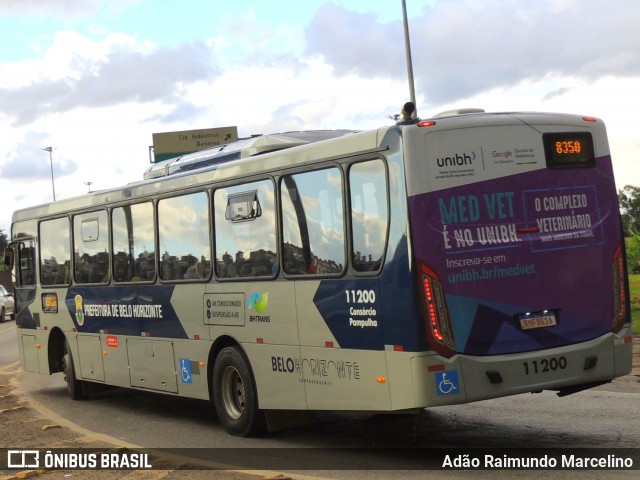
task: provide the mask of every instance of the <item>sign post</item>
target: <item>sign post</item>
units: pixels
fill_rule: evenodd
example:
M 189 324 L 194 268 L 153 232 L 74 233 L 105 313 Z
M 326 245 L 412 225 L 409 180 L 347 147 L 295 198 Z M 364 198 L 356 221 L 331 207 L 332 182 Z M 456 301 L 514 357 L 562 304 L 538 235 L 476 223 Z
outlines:
M 161 161 L 213 147 L 237 141 L 238 137 L 237 132 L 237 127 L 225 127 L 205 129 L 158 133 L 153 133 L 153 147 L 154 153 L 152 161 L 156 163 Z

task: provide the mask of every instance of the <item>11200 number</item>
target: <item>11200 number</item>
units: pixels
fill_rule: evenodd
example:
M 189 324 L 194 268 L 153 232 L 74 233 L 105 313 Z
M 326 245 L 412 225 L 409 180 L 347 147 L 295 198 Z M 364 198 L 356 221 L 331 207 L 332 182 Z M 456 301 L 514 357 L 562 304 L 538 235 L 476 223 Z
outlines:
M 563 356 L 555 358 L 555 357 L 550 358 L 546 358 L 539 360 L 530 361 L 523 362 L 524 369 L 525 371 L 525 375 L 536 374 L 541 373 L 545 373 L 553 371 L 566 369 L 567 365 L 567 359 Z

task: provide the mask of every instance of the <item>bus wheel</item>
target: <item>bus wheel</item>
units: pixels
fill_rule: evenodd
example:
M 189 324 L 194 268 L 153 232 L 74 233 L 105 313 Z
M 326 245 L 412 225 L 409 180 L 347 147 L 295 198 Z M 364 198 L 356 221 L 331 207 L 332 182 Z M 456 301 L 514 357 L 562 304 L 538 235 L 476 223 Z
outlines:
M 264 413 L 258 409 L 258 400 L 254 381 L 248 362 L 240 350 L 236 347 L 226 347 L 220 353 L 215 362 L 213 372 L 213 388 L 214 404 L 221 423 L 230 434 L 238 436 L 247 436 L 256 434 L 264 431 L 266 423 Z
M 5 307 L 2 307 L 0 310 L 0 323 L 3 323 L 5 319 Z
M 71 351 L 68 342 L 65 342 L 65 353 L 63 358 L 64 364 L 64 373 L 67 386 L 67 390 L 70 397 L 74 400 L 86 398 L 83 387 L 83 382 L 77 379 L 73 362 Z

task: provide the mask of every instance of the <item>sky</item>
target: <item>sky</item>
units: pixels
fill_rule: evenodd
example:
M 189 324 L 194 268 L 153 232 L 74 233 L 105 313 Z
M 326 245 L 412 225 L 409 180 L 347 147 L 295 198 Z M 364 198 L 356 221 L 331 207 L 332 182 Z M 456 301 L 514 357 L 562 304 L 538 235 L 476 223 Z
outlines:
M 13 210 L 52 201 L 51 159 L 57 200 L 139 181 L 148 166 L 153 133 L 237 125 L 239 136 L 307 129 L 373 129 L 393 123 L 387 117 L 398 112 L 409 97 L 400 0 L 233 0 L 117 0 L 0 0 L 0 228 L 8 234 Z M 606 122 L 618 188 L 628 185 L 640 186 L 640 135 L 633 119 L 640 107 L 640 1 L 631 0 L 406 0 L 409 23 L 418 113 L 423 119 L 453 108 L 475 107 L 491 111 L 527 110 L 572 113 L 600 117 Z

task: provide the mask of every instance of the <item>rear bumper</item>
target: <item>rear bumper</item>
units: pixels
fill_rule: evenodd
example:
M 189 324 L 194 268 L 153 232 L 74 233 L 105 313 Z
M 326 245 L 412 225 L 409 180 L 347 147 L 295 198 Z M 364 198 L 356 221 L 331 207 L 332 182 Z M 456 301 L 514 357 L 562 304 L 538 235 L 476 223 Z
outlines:
M 610 333 L 589 341 L 564 347 L 539 351 L 497 356 L 477 356 L 457 355 L 443 362 L 441 357 L 427 356 L 413 358 L 411 364 L 417 405 L 422 407 L 463 403 L 541 390 L 556 390 L 573 386 L 607 381 L 630 373 L 632 364 L 632 334 L 630 326 L 625 326 L 619 334 Z

